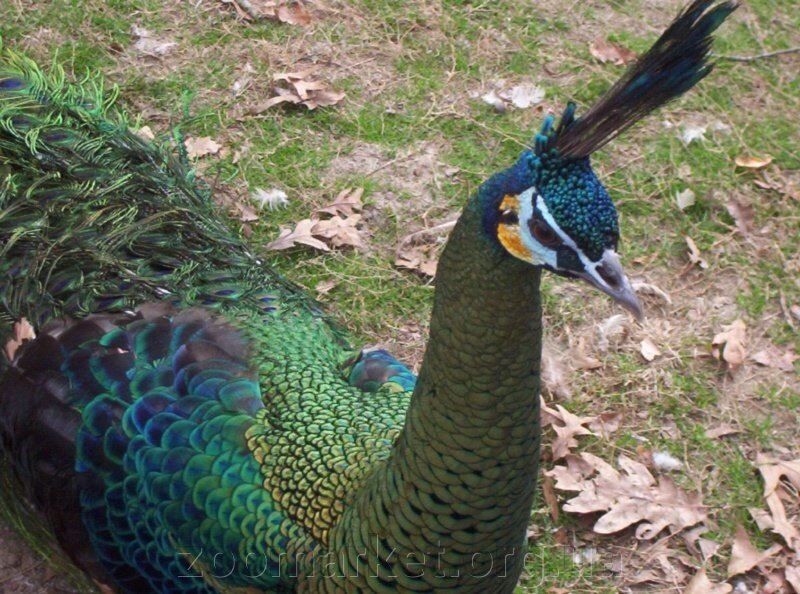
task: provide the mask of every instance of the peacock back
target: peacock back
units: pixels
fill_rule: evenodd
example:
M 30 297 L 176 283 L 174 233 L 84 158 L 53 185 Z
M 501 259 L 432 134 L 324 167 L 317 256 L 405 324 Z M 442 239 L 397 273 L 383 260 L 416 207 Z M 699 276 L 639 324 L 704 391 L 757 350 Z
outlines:
M 383 351 L 360 354 L 311 298 L 252 254 L 223 220 L 205 188 L 172 152 L 139 138 L 115 103 L 116 93 L 92 78 L 70 86 L 57 66 L 47 75 L 30 61 L 6 49 L 0 63 L 0 336 L 4 344 L 15 335 L 14 321 L 26 319 L 38 334 L 1 363 L 0 429 L 27 494 L 44 513 L 64 549 L 98 580 L 129 592 L 211 592 L 215 588 L 291 588 L 301 556 L 326 543 L 329 530 L 376 462 L 386 458 L 402 425 L 414 377 Z

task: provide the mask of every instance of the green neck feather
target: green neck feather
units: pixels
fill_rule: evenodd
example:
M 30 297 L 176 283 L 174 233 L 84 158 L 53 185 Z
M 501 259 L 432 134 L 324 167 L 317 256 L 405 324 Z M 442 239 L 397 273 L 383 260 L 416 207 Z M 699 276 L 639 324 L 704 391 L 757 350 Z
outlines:
M 306 568 L 311 591 L 332 592 L 357 585 L 359 591 L 396 592 L 398 586 L 447 588 L 457 585 L 460 592 L 512 592 L 523 566 L 526 550 L 526 532 L 535 485 L 540 435 L 538 394 L 541 335 L 539 271 L 502 253 L 484 239 L 478 202 L 473 198 L 453 232 L 440 263 L 429 344 L 402 433 L 387 464 L 376 469 L 361 493 L 332 531 L 327 550 L 316 551 L 312 567 Z

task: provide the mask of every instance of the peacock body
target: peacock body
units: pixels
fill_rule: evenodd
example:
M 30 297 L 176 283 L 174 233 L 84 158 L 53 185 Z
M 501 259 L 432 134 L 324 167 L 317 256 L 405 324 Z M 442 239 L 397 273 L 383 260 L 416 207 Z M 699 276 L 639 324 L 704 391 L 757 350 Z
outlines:
M 26 58 L 5 50 L 0 68 L 0 336 L 8 355 L 0 361 L 0 436 L 28 497 L 43 515 L 67 554 L 98 582 L 120 592 L 512 592 L 522 570 L 527 549 L 526 527 L 534 492 L 540 433 L 538 404 L 541 325 L 539 282 L 541 268 L 589 282 L 638 314 L 640 307 L 615 254 L 619 232 L 615 207 L 589 164 L 589 155 L 648 112 L 691 88 L 711 70 L 706 61 L 712 31 L 735 9 L 733 3 L 694 0 L 654 45 L 581 120 L 569 104 L 557 127 L 549 116 L 534 143 L 513 166 L 489 179 L 467 203 L 440 261 L 428 346 L 418 379 L 387 352 L 353 349 L 351 341 L 308 296 L 261 261 L 222 221 L 203 185 L 168 152 L 136 136 L 98 79 L 67 86 L 60 70 L 45 74 Z M 22 318 L 34 325 L 37 337 L 17 342 Z

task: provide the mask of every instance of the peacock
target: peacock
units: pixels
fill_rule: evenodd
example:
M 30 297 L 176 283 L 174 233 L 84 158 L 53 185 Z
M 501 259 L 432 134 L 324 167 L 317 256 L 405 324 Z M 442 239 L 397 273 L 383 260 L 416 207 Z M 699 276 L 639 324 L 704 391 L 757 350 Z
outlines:
M 509 593 L 515 589 L 528 549 L 526 530 L 534 495 L 540 443 L 541 270 L 588 282 L 639 317 L 643 310 L 616 254 L 620 233 L 615 205 L 591 166 L 590 155 L 656 108 L 685 93 L 709 73 L 712 33 L 736 7 L 732 1 L 692 0 L 655 43 L 581 118 L 569 102 L 558 120 L 549 114 L 528 149 L 508 168 L 490 177 L 467 202 L 440 258 L 428 343 L 418 377 L 386 351 L 353 347 L 354 340 L 306 293 L 273 269 L 231 229 L 210 198 L 210 191 L 174 152 L 135 135 L 116 103 L 118 93 L 94 77 L 71 85 L 57 66 L 46 74 L 26 57 L 5 49 L 0 64 L 0 342 L 0 437 L 16 477 L 70 559 L 106 590 L 126 593 L 399 592 Z

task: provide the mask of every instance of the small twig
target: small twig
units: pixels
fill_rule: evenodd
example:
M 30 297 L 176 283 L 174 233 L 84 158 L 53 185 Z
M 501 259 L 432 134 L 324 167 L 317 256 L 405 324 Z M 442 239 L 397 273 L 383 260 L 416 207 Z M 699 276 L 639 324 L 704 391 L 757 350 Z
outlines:
M 247 0 L 234 0 L 235 4 L 239 6 L 243 10 L 254 20 L 261 20 L 264 16 Z
M 411 153 L 407 155 L 402 155 L 388 161 L 384 163 L 373 169 L 365 174 L 365 177 L 369 177 L 396 163 L 402 159 L 407 159 L 414 155 L 414 153 Z
M 717 59 L 740 62 L 749 62 L 761 59 L 769 58 L 787 54 L 800 52 L 800 47 L 794 47 L 775 51 L 763 53 L 752 56 L 735 56 L 711 54 L 712 57 Z
M 430 228 L 424 229 L 410 234 L 401 239 L 399 243 L 402 246 L 412 242 L 418 237 L 429 234 L 437 234 L 440 232 L 448 230 L 455 226 L 457 219 L 455 219 L 434 226 Z

